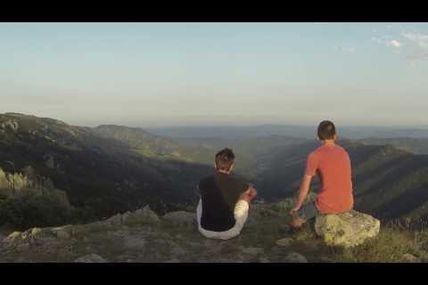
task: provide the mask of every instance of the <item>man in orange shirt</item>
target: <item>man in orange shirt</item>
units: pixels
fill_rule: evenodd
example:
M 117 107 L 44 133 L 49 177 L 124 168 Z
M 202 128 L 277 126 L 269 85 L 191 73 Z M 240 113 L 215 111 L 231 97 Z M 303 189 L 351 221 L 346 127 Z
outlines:
M 331 121 L 322 121 L 318 127 L 318 138 L 323 144 L 314 151 L 310 153 L 307 159 L 305 172 L 294 207 L 290 212 L 293 218 L 290 225 L 296 229 L 300 228 L 306 221 L 320 214 L 334 214 L 349 211 L 353 208 L 353 200 L 351 174 L 351 162 L 348 154 L 346 150 L 335 143 L 337 138 L 335 126 Z M 302 205 L 308 194 L 312 177 L 318 173 L 321 183 L 321 188 L 314 202 Z

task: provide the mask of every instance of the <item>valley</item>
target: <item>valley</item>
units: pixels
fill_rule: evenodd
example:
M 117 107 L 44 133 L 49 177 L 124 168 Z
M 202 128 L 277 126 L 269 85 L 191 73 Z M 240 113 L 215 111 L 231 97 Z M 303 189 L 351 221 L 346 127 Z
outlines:
M 236 172 L 244 176 L 255 185 L 259 192 L 258 201 L 274 202 L 294 196 L 297 192 L 307 155 L 320 144 L 316 140 L 303 136 L 290 136 L 269 133 L 271 129 L 267 128 L 266 135 L 261 135 L 262 129 L 255 135 L 255 128 L 243 128 L 233 133 L 211 131 L 209 137 L 205 132 L 192 138 L 172 132 L 169 136 L 163 136 L 138 128 L 114 125 L 102 125 L 94 128 L 73 126 L 57 120 L 13 113 L 0 114 L 0 166 L 6 174 L 24 173 L 24 169 L 32 168 L 32 180 L 41 178 L 51 181 L 52 187 L 66 193 L 69 204 L 79 213 L 72 221 L 91 221 L 140 207 L 147 204 L 159 213 L 180 209 L 193 209 L 198 198 L 197 185 L 200 179 L 213 171 L 213 160 L 216 152 L 225 147 L 231 147 L 236 155 Z M 423 224 L 428 219 L 428 156 L 407 150 L 388 144 L 388 139 L 352 140 L 343 137 L 338 143 L 347 149 L 352 161 L 356 208 L 386 220 L 405 219 Z M 316 194 L 318 184 L 316 180 L 311 191 Z M 410 145 L 416 140 L 409 139 Z M 296 130 L 292 134 L 299 135 Z

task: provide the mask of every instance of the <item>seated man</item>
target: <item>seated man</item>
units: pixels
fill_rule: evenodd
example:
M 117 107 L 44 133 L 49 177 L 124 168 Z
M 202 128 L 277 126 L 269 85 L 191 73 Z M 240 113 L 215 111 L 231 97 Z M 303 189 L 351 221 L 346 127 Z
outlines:
M 256 195 L 256 191 L 254 187 L 238 177 L 231 174 L 234 164 L 234 155 L 231 149 L 225 148 L 217 153 L 215 157 L 215 173 L 212 175 L 201 180 L 198 187 L 201 195 L 197 208 L 197 214 L 198 228 L 201 234 L 208 238 L 227 240 L 239 235 L 245 223 L 248 216 L 249 204 Z
M 291 224 L 294 229 L 298 229 L 308 220 L 315 217 L 319 214 L 334 214 L 349 211 L 353 208 L 353 200 L 351 174 L 351 162 L 348 154 L 346 150 L 335 143 L 337 137 L 335 127 L 333 123 L 329 121 L 322 121 L 318 127 L 318 138 L 323 144 L 310 154 L 309 154 L 306 165 L 305 173 L 300 187 L 299 194 L 294 207 L 290 212 L 293 218 Z M 301 207 L 306 198 L 309 191 L 311 180 L 315 174 L 320 175 L 321 187 L 315 201 L 307 204 Z

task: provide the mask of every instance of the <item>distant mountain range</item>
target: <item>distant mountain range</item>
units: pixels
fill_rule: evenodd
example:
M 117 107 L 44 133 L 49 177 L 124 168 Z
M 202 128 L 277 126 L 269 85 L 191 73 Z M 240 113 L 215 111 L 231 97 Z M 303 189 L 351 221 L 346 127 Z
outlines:
M 0 167 L 8 172 L 22 172 L 26 166 L 31 166 L 38 175 L 50 178 L 56 187 L 66 192 L 72 205 L 92 212 L 99 218 L 134 209 L 146 204 L 159 211 L 194 205 L 198 196 L 196 186 L 199 180 L 212 172 L 214 155 L 220 149 L 227 146 L 233 148 L 237 156 L 236 171 L 257 185 L 260 199 L 276 200 L 291 196 L 296 193 L 303 171 L 305 160 L 308 154 L 320 144 L 315 140 L 314 127 L 303 128 L 296 132 L 286 132 L 287 127 L 279 126 L 249 127 L 188 128 L 147 130 L 122 126 L 104 125 L 93 128 L 73 126 L 57 120 L 13 113 L 0 114 Z M 353 165 L 353 175 L 357 210 L 368 212 L 384 219 L 391 219 L 407 217 L 417 220 L 428 219 L 428 156 L 416 154 L 387 144 L 407 146 L 424 154 L 423 139 L 405 138 L 394 140 L 372 138 L 358 140 L 340 139 L 339 143 L 349 151 Z M 278 134 L 279 129 L 288 135 Z M 317 184 L 312 188 L 316 190 Z
M 391 145 L 397 148 L 411 152 L 417 154 L 428 154 L 428 138 L 418 138 L 400 137 L 380 138 L 373 137 L 369 138 L 366 138 L 358 140 L 364 144 L 379 145 Z
M 312 139 L 316 137 L 316 126 L 280 125 L 260 125 L 258 126 L 207 126 L 201 127 L 197 126 L 177 127 L 153 128 L 147 130 L 154 134 L 175 138 L 182 137 L 201 138 L 205 137 L 228 138 L 246 138 L 270 136 L 272 135 L 303 138 Z M 395 137 L 416 138 L 424 138 L 428 139 L 428 126 L 424 128 L 381 127 L 359 126 L 337 126 L 339 136 L 344 138 L 353 139 L 361 139 L 370 137 L 377 138 L 391 138 Z

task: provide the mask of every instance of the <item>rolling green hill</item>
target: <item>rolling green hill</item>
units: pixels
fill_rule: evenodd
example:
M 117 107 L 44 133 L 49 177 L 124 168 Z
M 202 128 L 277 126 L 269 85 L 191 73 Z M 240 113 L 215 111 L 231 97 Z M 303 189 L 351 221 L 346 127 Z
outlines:
M 96 134 L 92 129 L 72 126 L 56 120 L 41 118 L 19 114 L 7 114 L 0 115 L 0 167 L 10 173 L 22 172 L 25 167 L 31 166 L 38 176 L 50 178 L 56 187 L 67 192 L 71 205 L 87 210 L 89 216 L 100 218 L 122 211 L 138 207 L 149 202 L 155 209 L 161 210 L 161 205 L 174 205 L 192 202 L 195 198 L 195 186 L 200 177 L 210 172 L 211 168 L 198 164 L 191 164 L 181 161 L 142 155 L 133 151 L 128 145 L 115 139 L 106 138 Z
M 418 154 L 428 154 L 428 138 L 420 138 L 398 137 L 394 137 L 390 138 L 367 138 L 359 140 L 361 142 L 368 145 L 391 145 L 397 148 Z

